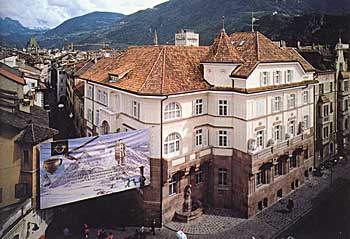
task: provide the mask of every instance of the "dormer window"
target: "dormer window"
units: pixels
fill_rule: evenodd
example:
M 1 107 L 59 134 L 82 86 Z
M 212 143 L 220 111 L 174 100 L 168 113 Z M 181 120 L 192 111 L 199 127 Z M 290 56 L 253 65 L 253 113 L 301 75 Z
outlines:
M 269 83 L 269 72 L 268 72 L 264 71 L 266 72 L 261 72 L 261 78 L 260 76 L 261 80 L 260 78 L 261 82 L 261 86 L 267 86 Z
M 239 46 L 243 46 L 244 45 L 246 41 L 245 40 L 241 40 L 239 44 Z
M 274 84 L 280 84 L 281 82 L 281 71 L 275 71 L 274 74 L 273 79 L 274 77 Z
M 109 82 L 116 82 L 118 80 L 118 76 L 112 75 L 110 75 L 109 78 Z
M 285 77 L 285 83 L 287 84 L 292 82 L 293 81 L 292 77 L 293 79 L 293 71 L 292 70 L 288 70 L 284 73 L 286 74 Z

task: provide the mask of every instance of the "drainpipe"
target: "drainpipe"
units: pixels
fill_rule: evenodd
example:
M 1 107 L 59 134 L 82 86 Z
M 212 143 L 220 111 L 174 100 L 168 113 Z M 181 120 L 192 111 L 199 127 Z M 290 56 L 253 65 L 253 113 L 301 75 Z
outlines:
M 163 103 L 167 98 L 168 100 L 168 96 L 164 96 L 166 97 L 161 100 L 161 104 L 160 121 L 160 227 L 162 227 L 162 223 L 163 207 L 163 169 L 163 156 L 162 158 L 163 150 Z
M 317 127 L 316 123 L 317 111 L 316 94 L 316 84 L 314 84 L 313 87 L 313 99 L 314 97 L 313 104 L 313 119 L 314 137 L 314 159 L 313 166 L 315 170 L 316 164 L 316 155 L 317 149 L 316 151 L 317 141 Z

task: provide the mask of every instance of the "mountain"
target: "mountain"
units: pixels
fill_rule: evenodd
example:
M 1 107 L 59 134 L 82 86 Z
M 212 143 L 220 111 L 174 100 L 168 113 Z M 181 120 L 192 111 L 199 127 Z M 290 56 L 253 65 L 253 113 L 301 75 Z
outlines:
M 45 47 L 56 47 L 78 42 L 86 36 L 89 35 L 94 35 L 98 30 L 108 28 L 115 23 L 124 17 L 124 15 L 119 13 L 105 12 L 94 12 L 67 20 L 55 28 L 47 31 L 43 34 L 38 37 L 39 44 Z
M 24 27 L 19 21 L 11 19 L 11 18 L 6 17 L 4 18 L 0 18 L 0 44 L 1 46 L 12 47 L 24 47 L 30 38 L 35 35 L 40 34 L 44 31 L 40 30 L 36 30 Z
M 291 18 L 304 15 L 321 15 L 326 14 L 340 16 L 350 13 L 350 0 L 254 0 L 250 1 L 242 0 L 218 0 L 214 1 L 210 0 L 170 0 L 151 9 L 144 10 L 128 16 L 121 21 L 112 26 L 114 27 L 98 36 L 99 39 L 110 40 L 111 45 L 117 45 L 121 43 L 138 44 L 152 44 L 153 40 L 153 33 L 155 29 L 157 31 L 160 44 L 174 44 L 174 33 L 181 28 L 189 28 L 200 33 L 200 38 L 201 44 L 206 45 L 210 44 L 221 27 L 221 16 L 225 15 L 225 27 L 228 32 L 240 31 L 249 28 L 251 20 L 251 11 L 255 11 L 255 17 L 259 19 L 267 16 L 276 15 L 286 18 Z M 270 28 L 282 28 L 278 25 L 271 25 Z

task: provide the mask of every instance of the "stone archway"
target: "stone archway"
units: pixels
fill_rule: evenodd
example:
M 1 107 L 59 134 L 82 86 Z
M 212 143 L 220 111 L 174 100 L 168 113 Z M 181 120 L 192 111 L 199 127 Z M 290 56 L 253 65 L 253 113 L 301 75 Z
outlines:
M 105 119 L 102 123 L 101 129 L 101 133 L 104 134 L 108 134 L 110 131 L 110 127 L 107 121 Z

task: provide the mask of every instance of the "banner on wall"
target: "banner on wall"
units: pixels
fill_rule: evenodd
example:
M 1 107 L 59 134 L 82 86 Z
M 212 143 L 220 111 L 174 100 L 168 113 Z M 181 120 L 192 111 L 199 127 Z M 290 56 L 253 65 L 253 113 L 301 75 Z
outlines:
M 40 144 L 40 208 L 43 209 L 78 201 L 101 196 L 147 185 L 150 183 L 150 166 L 149 153 L 150 131 L 146 129 L 113 134 L 104 135 L 66 140 Z

